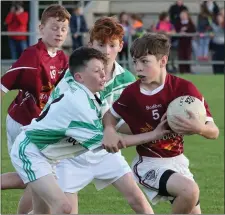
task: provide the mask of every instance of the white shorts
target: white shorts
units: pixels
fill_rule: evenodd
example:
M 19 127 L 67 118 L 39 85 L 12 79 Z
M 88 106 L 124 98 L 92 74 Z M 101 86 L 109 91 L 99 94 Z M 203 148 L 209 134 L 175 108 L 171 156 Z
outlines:
M 75 193 L 79 191 L 93 181 L 97 190 L 102 189 L 113 183 L 123 176 L 128 172 L 132 172 L 128 164 L 125 159 L 120 152 L 114 154 L 108 153 L 104 150 L 97 153 L 88 152 L 76 157 L 68 159 L 61 160 L 59 164 L 57 164 L 56 169 L 56 173 L 59 185 L 62 190 L 67 193 Z
M 8 153 L 10 154 L 11 149 L 14 142 L 16 138 L 20 133 L 21 132 L 21 128 L 23 125 L 17 122 L 13 119 L 11 118 L 9 114 L 7 114 L 6 121 L 6 125 L 7 139 Z
M 52 165 L 49 162 L 41 153 L 35 144 L 31 143 L 23 131 L 17 136 L 17 137 L 12 147 L 10 157 L 11 155 L 11 160 L 14 167 L 21 178 L 25 184 L 36 180 L 40 178 L 49 174 L 54 174 Z
M 171 173 L 172 175 L 173 171 L 179 173 L 184 176 L 194 181 L 193 176 L 189 169 L 189 160 L 182 154 L 175 157 L 167 158 L 157 158 L 137 156 L 132 163 L 132 168 L 136 181 L 143 186 L 143 189 L 146 194 L 153 205 L 157 204 L 159 201 L 163 201 L 172 200 L 175 198 L 171 196 L 159 194 L 163 189 L 164 188 L 160 187 L 160 182 L 161 176 L 165 173 L 164 175 L 165 177 L 167 172 L 169 178 Z M 161 181 L 164 185 L 165 187 L 166 181 L 165 183 Z

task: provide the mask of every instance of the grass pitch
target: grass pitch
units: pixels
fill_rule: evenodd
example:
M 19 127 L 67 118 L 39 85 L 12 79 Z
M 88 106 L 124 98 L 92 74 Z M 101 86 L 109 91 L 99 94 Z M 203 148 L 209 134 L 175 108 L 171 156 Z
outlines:
M 224 76 L 202 75 L 186 75 L 182 77 L 191 81 L 195 84 L 204 96 L 210 107 L 214 119 L 220 130 L 220 136 L 216 141 L 208 140 L 198 136 L 193 136 L 185 137 L 185 154 L 190 160 L 190 168 L 195 177 L 195 179 L 199 184 L 201 193 L 200 198 L 202 213 L 207 214 L 224 214 L 224 88 Z M 133 212 L 120 193 L 111 186 L 101 191 L 96 191 L 94 186 L 91 184 L 79 193 L 79 213 L 86 214 L 132 214 Z M 2 173 L 14 170 L 9 159 L 6 143 L 5 120 L 8 107 L 15 95 L 15 92 L 10 92 L 3 98 L 2 105 L 2 119 L 1 123 L 2 135 L 1 139 L 2 141 L 1 150 Z M 22 193 L 22 190 L 9 190 L 7 191 L 2 191 L 1 202 L 2 214 L 15 214 L 17 209 L 18 202 Z M 170 203 L 161 203 L 153 207 L 155 213 L 166 214 L 170 213 Z M 123 149 L 123 153 L 130 164 L 135 154 L 135 148 Z

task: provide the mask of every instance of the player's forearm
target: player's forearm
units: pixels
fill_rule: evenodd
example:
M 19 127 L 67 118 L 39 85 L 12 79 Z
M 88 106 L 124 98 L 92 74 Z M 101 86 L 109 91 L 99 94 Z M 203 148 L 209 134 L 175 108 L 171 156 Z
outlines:
M 144 144 L 157 139 L 157 137 L 154 131 L 149 132 L 135 135 L 128 135 L 122 134 L 123 137 L 126 144 L 126 147 L 136 146 L 139 145 Z
M 207 122 L 202 129 L 200 133 L 200 135 L 208 139 L 217 139 L 219 135 L 219 130 L 217 126 L 212 122 Z
M 104 115 L 102 122 L 103 121 L 104 130 L 117 130 L 115 129 L 117 122 L 118 124 L 118 119 L 116 119 L 111 113 L 109 109 Z

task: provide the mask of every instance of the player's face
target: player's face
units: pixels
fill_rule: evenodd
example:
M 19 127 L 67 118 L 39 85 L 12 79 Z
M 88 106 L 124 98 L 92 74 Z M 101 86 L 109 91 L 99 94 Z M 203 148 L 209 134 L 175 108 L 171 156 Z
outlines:
M 100 91 L 104 89 L 105 84 L 106 80 L 105 75 L 104 66 L 103 62 L 97 59 L 93 59 L 89 61 L 84 69 L 80 74 L 81 81 L 80 82 L 86 86 L 91 92 L 95 93 Z
M 116 59 L 118 53 L 122 50 L 123 46 L 123 42 L 120 42 L 119 39 L 115 39 L 117 40 L 112 40 L 105 43 L 105 44 L 101 41 L 94 40 L 92 44 L 90 44 L 91 47 L 96 49 L 100 51 L 104 54 L 106 55 L 107 59 L 107 64 L 109 64 L 114 63 L 114 62 Z
M 153 55 L 145 55 L 147 56 L 143 56 L 137 59 L 138 58 L 133 58 L 134 69 L 135 69 L 136 74 L 140 79 L 143 84 L 148 84 L 156 81 L 160 78 L 162 71 L 163 68 L 165 68 L 167 61 L 167 56 L 163 56 L 161 59 L 157 60 L 157 58 Z
M 48 47 L 49 48 L 57 48 L 61 47 L 65 40 L 68 32 L 68 20 L 63 21 L 65 22 L 57 21 L 59 19 L 57 18 L 50 17 L 46 22 L 44 25 L 40 25 L 39 27 L 41 35 L 43 41 Z

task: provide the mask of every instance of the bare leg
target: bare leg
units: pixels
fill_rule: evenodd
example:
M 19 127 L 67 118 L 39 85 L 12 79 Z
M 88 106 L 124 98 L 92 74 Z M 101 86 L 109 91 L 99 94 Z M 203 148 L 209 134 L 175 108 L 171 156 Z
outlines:
M 197 184 L 193 181 L 183 176 L 178 173 L 173 173 L 168 180 L 166 185 L 168 193 L 173 196 L 176 197 L 172 205 L 172 213 L 175 214 L 187 214 L 191 213 L 198 201 L 199 197 L 199 189 Z
M 30 194 L 32 193 L 32 199 L 34 208 L 33 215 L 35 210 L 35 214 L 50 214 L 50 209 L 46 202 L 39 196 L 35 193 L 36 192 L 30 192 Z
M 24 191 L 24 192 L 20 200 L 17 211 L 18 214 L 26 214 L 30 212 L 31 210 L 32 212 L 32 194 L 30 190 L 28 189 L 30 188 L 26 188 Z
M 63 192 L 59 187 L 56 181 L 56 180 L 52 174 L 49 174 L 34 181 L 29 183 L 28 186 L 37 196 L 41 197 L 44 202 L 50 207 L 52 215 L 53 214 L 70 214 L 72 209 L 72 208 L 66 196 Z M 33 202 L 34 214 L 38 214 L 39 212 L 38 205 L 35 205 L 35 202 Z
M 77 193 L 65 193 L 68 199 L 70 204 L 72 207 L 71 214 L 78 214 L 78 197 Z
M 132 173 L 127 173 L 116 181 L 116 182 L 113 183 L 113 186 L 119 190 L 124 196 L 133 210 L 137 213 L 140 214 L 154 214 L 153 210 L 150 205 L 145 196 L 134 180 L 133 177 Z
M 25 189 L 26 185 L 24 184 L 22 180 L 16 172 L 11 172 L 7 173 L 1 174 L 1 188 L 2 190 L 9 189 Z

